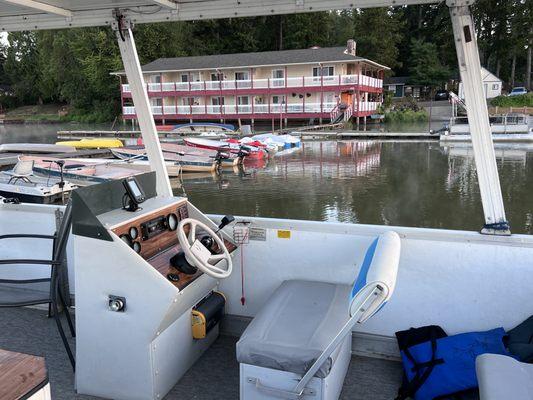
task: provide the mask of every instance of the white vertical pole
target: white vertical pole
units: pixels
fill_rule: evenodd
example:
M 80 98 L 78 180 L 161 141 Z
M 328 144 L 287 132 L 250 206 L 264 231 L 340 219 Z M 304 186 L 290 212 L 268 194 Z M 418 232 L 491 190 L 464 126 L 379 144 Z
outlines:
M 510 234 L 509 226 L 506 218 L 489 121 L 487 104 L 484 94 L 481 73 L 481 67 L 475 30 L 469 6 L 474 1 L 468 0 L 446 0 L 450 10 L 459 65 L 471 135 L 483 209 L 485 217 L 485 226 L 481 232 L 489 234 Z
M 116 33 L 121 55 L 132 96 L 138 121 L 151 170 L 156 172 L 156 188 L 158 195 L 168 197 L 173 196 L 167 171 L 150 105 L 149 99 L 146 88 L 131 28 L 130 29 L 129 23 L 125 29 L 123 26 L 116 29 Z

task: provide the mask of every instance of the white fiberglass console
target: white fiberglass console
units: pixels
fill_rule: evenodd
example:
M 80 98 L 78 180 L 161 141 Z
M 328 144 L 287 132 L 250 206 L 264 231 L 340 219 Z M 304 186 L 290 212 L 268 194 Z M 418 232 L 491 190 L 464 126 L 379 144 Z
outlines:
M 216 290 L 218 285 L 217 277 L 228 276 L 231 271 L 231 253 L 236 247 L 227 236 L 212 238 L 216 225 L 183 198 L 175 197 L 158 197 L 155 192 L 154 173 L 136 177 L 146 199 L 133 211 L 128 211 L 129 205 L 124 202 L 125 184 L 119 181 L 79 189 L 73 196 L 73 222 L 76 320 L 76 388 L 78 393 L 114 399 L 161 399 L 218 336 L 218 326 L 210 329 L 203 339 L 194 339 L 191 324 L 191 314 L 196 305 Z M 201 266 L 214 269 L 197 268 L 194 248 L 203 253 Z M 209 251 L 198 239 L 213 238 Z M 188 252 L 183 253 L 180 241 L 184 242 Z

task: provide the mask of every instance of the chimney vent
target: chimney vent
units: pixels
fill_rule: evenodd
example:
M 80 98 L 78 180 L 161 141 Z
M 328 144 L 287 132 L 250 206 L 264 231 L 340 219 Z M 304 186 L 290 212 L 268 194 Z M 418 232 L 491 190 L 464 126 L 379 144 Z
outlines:
M 356 56 L 356 44 L 355 40 L 351 39 L 350 39 L 347 41 L 346 54 L 349 54 L 353 56 Z

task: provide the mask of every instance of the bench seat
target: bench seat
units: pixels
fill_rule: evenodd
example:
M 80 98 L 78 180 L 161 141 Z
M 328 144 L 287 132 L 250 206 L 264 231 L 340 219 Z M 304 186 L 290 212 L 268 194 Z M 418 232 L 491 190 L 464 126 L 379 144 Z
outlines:
M 237 360 L 241 363 L 290 372 L 303 375 L 326 348 L 349 318 L 349 306 L 348 301 L 351 289 L 350 285 L 298 280 L 290 280 L 282 283 L 252 321 L 237 344 Z M 338 348 L 322 365 L 315 376 L 323 378 L 328 375 L 339 353 Z

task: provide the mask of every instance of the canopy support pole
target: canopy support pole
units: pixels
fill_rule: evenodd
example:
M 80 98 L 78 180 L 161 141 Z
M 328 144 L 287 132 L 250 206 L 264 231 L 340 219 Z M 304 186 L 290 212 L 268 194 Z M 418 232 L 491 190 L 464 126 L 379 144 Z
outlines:
M 461 79 L 463 83 L 466 107 L 479 184 L 482 203 L 485 219 L 485 224 L 481 232 L 486 234 L 501 235 L 510 235 L 510 228 L 506 218 L 489 120 L 487 104 L 483 88 L 481 73 L 481 67 L 475 30 L 469 6 L 474 2 L 470 0 L 447 0 L 452 22 Z
M 173 195 L 154 119 L 152 114 L 151 107 L 137 52 L 130 22 L 118 13 L 112 27 L 115 31 L 126 75 L 129 83 L 137 117 L 151 170 L 156 172 L 156 188 L 158 195 L 168 197 L 174 196 Z

